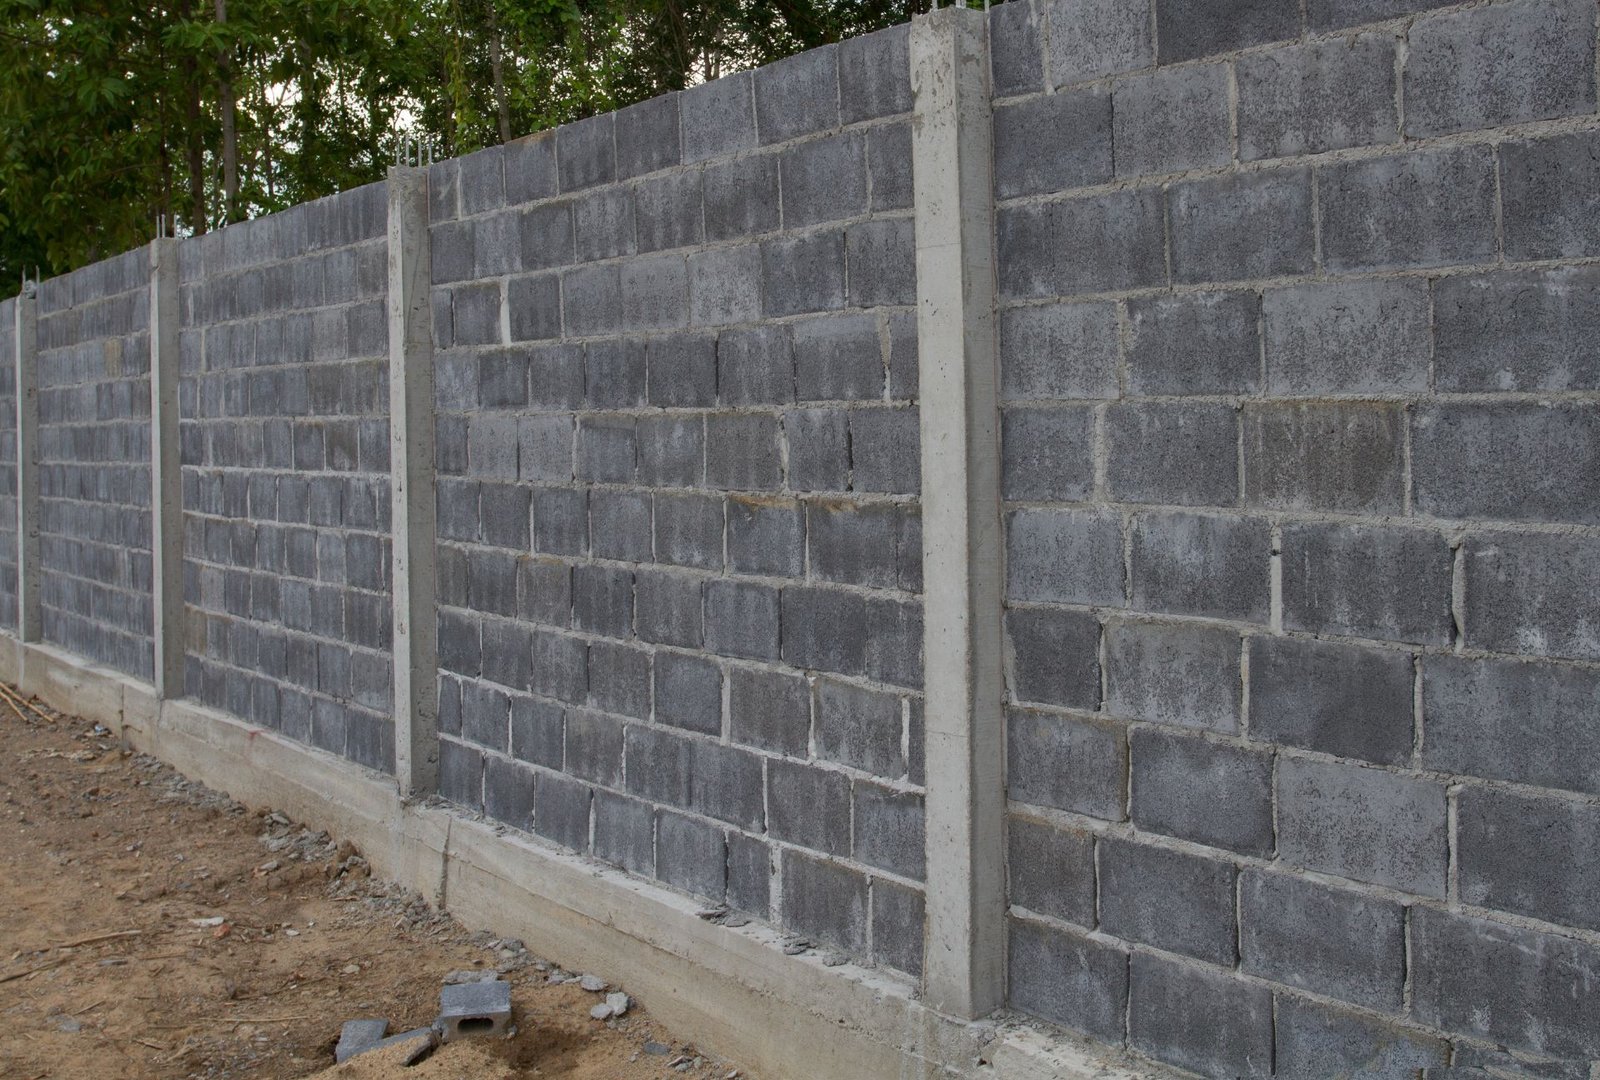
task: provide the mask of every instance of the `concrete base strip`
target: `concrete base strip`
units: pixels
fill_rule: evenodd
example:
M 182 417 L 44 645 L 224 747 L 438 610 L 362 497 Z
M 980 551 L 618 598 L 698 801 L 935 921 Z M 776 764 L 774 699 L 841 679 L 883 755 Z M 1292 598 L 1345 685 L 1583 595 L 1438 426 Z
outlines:
M 530 949 L 572 970 L 592 971 L 626 985 L 673 1031 L 768 1078 L 804 1077 L 810 1080 L 984 1076 L 996 1080 L 1137 1080 L 1166 1075 L 1027 1028 L 957 1020 L 929 1009 L 906 980 L 851 965 L 827 968 L 818 956 L 786 956 L 777 931 L 753 924 L 732 929 L 701 920 L 694 900 L 524 836 L 505 833 L 446 806 L 400 798 L 391 778 L 182 699 L 159 702 L 151 686 L 51 647 L 20 643 L 0 637 L 0 676 L 59 709 L 108 726 L 132 746 L 251 806 L 270 806 L 358 845 L 380 874 L 441 902 L 465 923 L 523 939 Z

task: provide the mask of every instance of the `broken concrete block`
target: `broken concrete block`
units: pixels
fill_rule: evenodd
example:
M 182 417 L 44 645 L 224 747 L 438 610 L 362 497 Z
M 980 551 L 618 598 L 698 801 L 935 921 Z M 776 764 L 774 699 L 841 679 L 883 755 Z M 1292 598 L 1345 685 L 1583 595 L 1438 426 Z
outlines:
M 397 1046 L 405 1045 L 408 1049 L 400 1056 L 399 1064 L 403 1066 L 413 1065 L 428 1055 L 438 1044 L 440 1040 L 439 1032 L 432 1026 L 413 1030 L 385 1038 L 373 1045 L 357 1052 L 363 1053 L 369 1050 L 382 1050 Z
M 340 1037 L 335 1049 L 336 1063 L 342 1063 L 351 1057 L 374 1046 L 384 1038 L 388 1029 L 388 1021 L 384 1019 L 357 1019 L 346 1021 L 342 1027 Z
M 609 984 L 597 976 L 586 974 L 580 978 L 580 985 L 583 990 L 596 993 L 602 992 L 608 989 Z
M 605 1003 L 610 1010 L 611 1015 L 619 1017 L 624 1016 L 631 1004 L 628 994 L 621 992 L 614 992 L 607 995 Z
M 443 1028 L 443 1039 L 447 1042 L 466 1036 L 499 1035 L 504 1033 L 509 1023 L 511 1011 L 510 987 L 508 983 L 497 981 L 450 985 L 442 988 L 440 997 L 441 1009 L 438 1023 Z

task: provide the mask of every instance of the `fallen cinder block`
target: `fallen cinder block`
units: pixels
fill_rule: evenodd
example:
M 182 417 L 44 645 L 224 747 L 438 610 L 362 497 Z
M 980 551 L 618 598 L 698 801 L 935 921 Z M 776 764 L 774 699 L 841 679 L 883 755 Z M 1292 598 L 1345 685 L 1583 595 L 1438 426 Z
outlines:
M 351 1057 L 378 1044 L 387 1035 L 388 1021 L 383 1019 L 356 1019 L 347 1021 L 343 1024 L 339 1040 L 335 1049 L 336 1063 L 342 1063 Z
M 442 988 L 440 998 L 441 1009 L 438 1023 L 442 1030 L 443 1040 L 447 1042 L 466 1036 L 490 1036 L 503 1034 L 509 1025 L 511 1010 L 510 985 L 502 981 L 447 985 Z

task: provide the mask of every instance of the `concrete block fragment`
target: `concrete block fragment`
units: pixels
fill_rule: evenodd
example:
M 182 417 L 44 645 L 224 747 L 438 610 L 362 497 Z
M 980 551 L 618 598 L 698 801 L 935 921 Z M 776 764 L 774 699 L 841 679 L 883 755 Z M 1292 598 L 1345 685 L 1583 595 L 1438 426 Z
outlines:
M 388 1029 L 388 1021 L 384 1019 L 358 1019 L 345 1021 L 342 1026 L 339 1040 L 335 1048 L 336 1063 L 342 1063 L 350 1057 L 374 1046 L 386 1036 Z
M 1247 160 L 1314 154 L 1350 147 L 1395 143 L 1399 138 L 1395 88 L 1395 38 L 1390 33 L 1377 33 L 1290 46 L 1242 57 L 1236 65 L 1240 159 Z
M 759 141 L 763 146 L 838 127 L 840 118 L 840 85 L 837 46 L 831 44 L 810 49 L 756 69 L 753 73 L 756 118 Z
M 1131 961 L 1128 1036 L 1131 1046 L 1155 1059 L 1204 1075 L 1219 1075 L 1240 1079 L 1272 1076 L 1272 993 L 1267 989 L 1212 969 L 1187 966 L 1152 954 L 1134 953 Z
M 570 624 L 571 608 L 570 566 L 558 560 L 541 558 L 520 558 L 518 562 L 517 609 L 519 618 L 532 622 L 563 628 Z
M 1427 284 L 1417 279 L 1358 281 L 1268 290 L 1263 298 L 1268 392 L 1282 396 L 1361 396 L 1423 391 L 1428 388 L 1432 321 Z
M 1265 636 L 1249 638 L 1251 736 L 1258 739 L 1382 764 L 1403 765 L 1410 761 L 1413 749 L 1413 659 L 1408 651 L 1372 649 L 1335 642 Z
M 1121 724 L 1008 708 L 1006 718 L 1009 769 L 1008 782 L 1009 797 L 1015 801 L 1065 810 L 1107 820 L 1120 821 L 1126 818 L 1126 767 L 1128 756 L 1125 732 Z
M 1237 458 L 1238 433 L 1236 408 L 1226 404 L 1142 403 L 1111 406 L 1106 413 L 1107 451 L 1106 484 L 1113 497 L 1122 501 L 1186 505 L 1234 505 L 1238 502 L 1239 486 Z
M 1452 518 L 1489 518 L 1593 524 L 1599 521 L 1600 411 L 1584 404 L 1448 404 L 1419 408 L 1413 430 L 1413 480 L 1416 504 L 1424 512 Z
M 1229 67 L 1221 63 L 1161 69 L 1117 80 L 1114 91 L 1113 138 L 1116 148 L 1115 169 L 1119 178 L 1171 173 L 1226 164 L 1232 156 L 1229 107 Z
M 576 709 L 568 711 L 566 731 L 565 770 L 585 780 L 608 787 L 621 787 L 625 732 L 633 730 L 616 718 L 586 709 Z M 644 681 L 646 699 L 648 695 L 648 678 L 646 674 Z
M 737 832 L 729 832 L 726 836 L 726 899 L 730 907 L 766 918 L 770 911 L 770 890 L 773 868 L 770 851 L 764 842 Z
M 1272 755 L 1187 735 L 1150 728 L 1134 728 L 1130 738 L 1132 761 L 1132 818 L 1139 828 L 1248 854 L 1268 855 L 1273 848 Z
M 1175 280 L 1182 283 L 1221 282 L 1307 273 L 1314 267 L 1311 174 L 1308 168 L 1285 168 L 1176 183 L 1167 196 L 1172 234 L 1172 272 Z
M 922 795 L 912 792 L 902 792 L 866 782 L 857 782 L 853 787 L 853 854 L 859 861 L 917 880 L 923 879 L 925 871 L 924 801 Z
M 485 760 L 484 811 L 488 817 L 521 830 L 531 829 L 535 779 L 531 770 L 495 756 L 487 756 Z
M 842 230 L 829 230 L 797 236 L 775 237 L 762 242 L 762 293 L 765 316 L 774 317 L 839 309 L 845 305 L 845 266 L 844 235 Z
M 1229 863 L 1106 836 L 1098 841 L 1099 909 L 1100 928 L 1115 936 L 1231 967 L 1235 957 L 1234 867 Z M 1162 896 L 1161 903 L 1149 902 L 1154 895 Z
M 848 414 L 852 468 L 852 487 L 854 491 L 898 494 L 916 494 L 920 492 L 921 477 L 920 471 L 919 412 L 913 408 L 852 409 Z
M 1093 613 L 1047 608 L 1013 608 L 1004 615 L 1007 650 L 1007 684 L 1013 701 L 1060 705 L 1092 711 L 1098 707 L 1100 692 L 1100 625 Z
M 622 328 L 622 291 L 619 274 L 619 263 L 607 263 L 576 268 L 562 273 L 564 331 L 570 336 L 585 336 L 614 333 Z
M 1446 815 L 1444 786 L 1429 780 L 1393 774 L 1351 764 L 1315 762 L 1284 757 L 1278 768 L 1278 855 L 1291 865 L 1431 896 L 1444 896 L 1446 861 Z
M 1453 554 L 1443 537 L 1433 532 L 1372 526 L 1306 524 L 1285 526 L 1282 535 L 1283 624 L 1290 629 L 1438 645 L 1448 644 L 1452 637 L 1451 591 Z
M 482 806 L 483 755 L 481 751 L 453 741 L 441 739 L 440 743 L 439 792 L 443 798 L 474 811 L 480 811 Z
M 566 555 L 584 555 L 587 548 L 588 524 L 586 492 L 582 489 L 538 488 L 532 492 L 532 526 L 533 550 L 543 554 Z
M 1279 983 L 1383 1011 L 1396 1011 L 1401 1005 L 1404 980 L 1404 909 L 1400 904 L 1353 891 L 1329 887 L 1293 876 L 1246 868 L 1240 876 L 1240 953 L 1242 970 Z
M 1495 189 L 1493 156 L 1486 147 L 1457 147 L 1339 164 L 1325 168 L 1320 175 L 1321 236 L 1325 263 L 1330 270 L 1343 271 L 1420 267 L 1491 260 L 1495 249 Z
M 1112 97 L 1102 88 L 1090 88 L 1039 97 L 996 107 L 993 118 L 995 193 L 997 198 L 1051 193 L 1110 181 L 1112 172 Z
M 773 758 L 767 768 L 768 831 L 774 838 L 816 851 L 842 856 L 850 854 L 851 780 L 845 773 Z
M 853 314 L 809 319 L 791 325 L 796 376 L 796 395 L 802 401 L 849 400 L 875 400 L 881 397 L 884 375 L 882 356 L 876 320 L 866 315 Z
M 1014 1007 L 1101 1040 L 1114 1041 L 1124 1037 L 1128 992 L 1128 953 L 1087 937 L 1012 917 L 1008 919 L 1008 998 Z M 1013 0 L 1008 6 L 1018 6 L 1026 0 Z
M 754 147 L 757 141 L 753 95 L 753 78 L 751 72 L 739 72 L 710 82 L 700 84 L 682 92 L 679 97 L 683 135 L 682 158 L 685 164 Z
M 529 405 L 535 408 L 567 410 L 579 407 L 584 402 L 584 346 L 576 344 L 531 346 L 525 351 L 529 381 Z
M 838 92 L 842 123 L 846 124 L 908 112 L 912 109 L 912 94 L 910 82 L 909 32 L 906 26 L 896 26 L 869 34 L 846 38 L 838 44 Z
M 1151 187 L 1050 202 L 1003 207 L 997 211 L 998 290 L 1002 300 L 1029 299 L 1153 286 L 1166 283 L 1164 216 L 1160 192 Z M 1309 240 L 1305 247 L 1307 265 L 1310 257 Z M 1309 181 L 1306 198 L 1309 207 Z
M 848 416 L 842 409 L 805 409 L 784 413 L 784 428 L 788 449 L 788 484 L 793 491 L 845 491 L 848 485 L 849 471 Z
M 576 629 L 605 636 L 625 638 L 631 635 L 633 574 L 627 569 L 594 565 L 577 565 L 572 571 L 573 624 Z
M 1106 680 L 1106 711 L 1129 719 L 1229 732 L 1237 730 L 1242 700 L 1240 636 L 1234 631 L 1185 623 L 1110 622 L 1105 630 Z
M 446 986 L 441 989 L 439 1020 L 442 1026 L 442 1039 L 447 1042 L 470 1036 L 495 1036 L 504 1034 L 510 1022 L 511 1014 L 510 983 L 496 980 L 492 982 L 480 982 Z
M 1008 309 L 1000 314 L 1001 395 L 1008 400 L 1057 398 L 1116 397 L 1119 349 L 1116 310 L 1112 304 L 1093 303 L 1038 306 Z
M 459 158 L 459 191 L 460 207 L 462 215 L 474 215 L 503 206 L 505 201 L 503 168 L 504 148 L 495 146 Z
M 649 717 L 651 704 L 651 655 L 643 650 L 608 641 L 596 640 L 589 644 L 587 659 L 587 701 L 593 707 L 615 715 L 643 719 Z M 615 783 L 605 773 L 587 772 L 575 767 L 571 770 L 599 783 Z M 569 725 L 569 743 L 572 730 Z
M 1596 225 L 1596 178 L 1600 173 L 1594 154 L 1595 138 L 1590 132 L 1506 143 L 1501 151 L 1501 176 L 1506 256 L 1511 259 L 1579 258 L 1600 251 L 1600 229 Z
M 1319 404 L 1279 403 L 1245 406 L 1243 420 L 1245 500 L 1247 504 L 1275 509 L 1302 509 L 1368 513 L 1399 513 L 1403 506 L 1405 409 L 1397 405 L 1364 402 Z
M 831 500 L 808 503 L 807 508 L 807 531 L 811 570 L 814 577 L 830 582 L 885 588 L 895 587 L 898 577 L 897 543 L 900 509 L 892 504 L 865 504 Z
M 563 755 L 565 712 L 558 706 L 534 699 L 517 696 L 512 699 L 510 723 L 510 751 L 517 759 L 555 769 L 560 767 Z M 529 784 L 531 790 L 536 788 L 536 781 Z
M 1314 31 L 1328 30 L 1385 20 L 1446 5 L 1447 0 L 1309 0 L 1307 11 L 1309 27 Z
M 636 563 L 649 563 L 653 557 L 652 505 L 650 495 L 642 491 L 621 492 L 602 490 L 590 490 L 590 549 L 597 558 L 607 558 Z
M 601 416 L 580 417 L 577 435 L 576 473 L 578 480 L 592 483 L 630 483 L 634 480 L 636 453 L 634 417 L 628 416 Z
M 1270 614 L 1270 533 L 1265 520 L 1181 513 L 1148 513 L 1134 519 L 1131 550 L 1132 606 L 1144 610 L 1264 623 Z

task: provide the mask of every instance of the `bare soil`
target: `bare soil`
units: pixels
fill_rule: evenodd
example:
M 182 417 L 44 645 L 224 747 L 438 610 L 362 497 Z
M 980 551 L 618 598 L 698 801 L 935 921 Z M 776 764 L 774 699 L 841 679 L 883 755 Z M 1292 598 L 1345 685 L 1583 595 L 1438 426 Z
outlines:
M 652 1021 L 643 1003 L 634 1002 L 624 1017 L 597 1022 L 588 1014 L 603 998 L 516 943 L 469 931 L 416 895 L 372 878 L 365 860 L 345 841 L 309 830 L 274 812 L 248 810 L 151 759 L 120 748 L 105 730 L 34 703 L 34 712 L 0 696 L 0 1079 L 123 1077 L 132 1080 L 329 1077 L 341 1080 L 503 1080 L 526 1077 L 621 1080 L 740 1077 L 746 1074 L 675 1039 Z M 513 987 L 513 1036 L 448 1043 L 415 1067 L 401 1067 L 395 1054 L 374 1051 L 335 1067 L 332 1054 L 343 1020 L 386 1017 L 392 1034 L 430 1024 L 437 1013 L 440 985 L 449 971 L 497 969 Z

